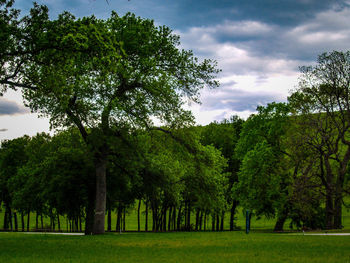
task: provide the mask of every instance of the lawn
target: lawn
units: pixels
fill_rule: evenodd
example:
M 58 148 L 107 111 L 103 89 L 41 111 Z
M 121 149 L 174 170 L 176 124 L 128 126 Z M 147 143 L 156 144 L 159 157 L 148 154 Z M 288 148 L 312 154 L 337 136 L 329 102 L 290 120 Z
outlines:
M 264 233 L 251 233 L 247 235 L 243 231 L 238 232 L 184 232 L 162 233 L 138 233 L 108 234 L 101 236 L 63 236 L 44 234 L 0 233 L 0 262 L 125 262 L 252 262 L 350 262 L 350 236 L 316 236 Z

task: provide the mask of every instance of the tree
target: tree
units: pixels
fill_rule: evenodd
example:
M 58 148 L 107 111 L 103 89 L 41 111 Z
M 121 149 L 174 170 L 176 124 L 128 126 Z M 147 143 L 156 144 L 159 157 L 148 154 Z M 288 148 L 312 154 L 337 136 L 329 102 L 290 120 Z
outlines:
M 232 198 L 232 188 L 234 183 L 238 181 L 237 175 L 240 165 L 240 159 L 235 156 L 234 151 L 239 138 L 243 122 L 244 121 L 237 116 L 233 116 L 229 119 L 226 119 L 219 123 L 217 122 L 210 123 L 210 124 L 201 128 L 201 143 L 204 145 L 212 145 L 216 148 L 220 150 L 222 154 L 228 161 L 228 165 L 225 171 L 228 177 L 229 185 L 225 188 L 227 189 L 225 195 L 227 202 L 230 207 L 230 231 L 234 230 L 234 217 L 236 209 L 238 205 L 238 200 Z
M 219 84 L 214 80 L 217 70 L 213 61 L 207 60 L 200 62 L 193 56 L 192 52 L 179 49 L 179 37 L 173 34 L 166 26 L 156 27 L 152 20 L 142 19 L 131 14 L 120 17 L 114 12 L 108 20 L 99 20 L 92 16 L 78 19 L 66 12 L 62 14 L 55 20 L 49 20 L 47 7 L 34 4 L 28 16 L 18 19 L 18 11 L 10 10 L 13 1 L 2 0 L 0 23 L 2 33 L 0 56 L 2 93 L 8 88 L 22 88 L 26 105 L 43 116 L 49 116 L 52 128 L 76 126 L 93 155 L 96 174 L 96 193 L 94 225 L 92 232 L 96 234 L 103 233 L 106 201 L 106 169 L 112 140 L 121 136 L 119 129 L 125 125 L 141 128 L 148 128 L 153 125 L 152 119 L 157 118 L 166 126 L 174 128 L 189 125 L 193 121 L 190 113 L 181 108 L 185 98 L 198 102 L 199 90 L 205 86 L 215 87 Z
M 302 76 L 298 89 L 289 97 L 289 101 L 293 108 L 296 116 L 296 122 L 302 132 L 300 136 L 308 147 L 312 150 L 312 154 L 319 160 L 319 165 L 318 176 L 321 180 L 325 190 L 326 202 L 326 228 L 342 228 L 342 208 L 346 175 L 350 158 L 350 142 L 349 138 L 350 126 L 350 99 L 349 95 L 350 91 L 350 52 L 340 52 L 334 51 L 330 53 L 324 53 L 319 56 L 317 65 L 308 67 L 301 67 Z
M 243 126 L 240 138 L 235 149 L 237 158 L 241 159 L 242 163 L 238 175 L 238 179 L 233 188 L 233 197 L 238 199 L 243 207 L 252 211 L 258 216 L 264 215 L 270 217 L 277 215 L 277 221 L 275 227 L 275 231 L 282 231 L 284 223 L 290 211 L 290 205 L 288 188 L 291 184 L 291 166 L 288 160 L 290 156 L 286 149 L 285 141 L 285 137 L 290 124 L 289 113 L 289 106 L 283 103 L 272 103 L 264 107 L 258 107 L 258 114 L 250 116 Z
M 12 222 L 12 215 L 13 197 L 11 189 L 11 179 L 18 176 L 18 172 L 23 165 L 27 162 L 28 156 L 25 150 L 26 146 L 29 141 L 29 136 L 24 136 L 19 138 L 11 140 L 4 141 L 1 143 L 0 154 L 0 192 L 1 196 L 0 198 L 4 203 L 5 208 L 4 229 L 13 229 Z M 17 221 L 16 213 L 15 215 L 14 213 L 15 221 Z M 17 231 L 17 224 L 15 228 Z

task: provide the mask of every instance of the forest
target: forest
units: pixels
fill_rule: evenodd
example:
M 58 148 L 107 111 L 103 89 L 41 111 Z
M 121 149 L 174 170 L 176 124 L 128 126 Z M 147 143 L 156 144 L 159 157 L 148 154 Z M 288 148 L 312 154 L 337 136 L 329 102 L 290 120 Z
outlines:
M 195 125 L 192 113 L 182 107 L 189 101 L 199 102 L 200 91 L 205 88 L 219 89 L 217 62 L 212 60 L 199 60 L 192 52 L 179 48 L 180 40 L 168 27 L 155 25 L 152 20 L 141 18 L 129 13 L 121 17 L 114 13 L 105 21 L 92 16 L 78 19 L 68 12 L 61 13 L 56 20 L 50 20 L 47 6 L 35 4 L 28 15 L 20 16 L 20 11 L 12 8 L 14 1 L 0 0 L 0 93 L 5 93 L 7 89 L 21 90 L 25 105 L 33 111 L 50 118 L 51 127 L 57 131 L 54 135 L 42 133 L 32 137 L 26 136 L 1 142 L 0 155 L 0 206 L 4 211 L 4 230 L 29 230 L 31 212 L 35 213 L 36 229 L 43 228 L 43 217 L 50 217 L 50 230 L 61 230 L 60 215 L 71 221 L 71 230 L 97 234 L 121 229 L 128 209 L 137 206 L 140 219 L 141 206 L 145 208 L 146 222 L 137 221 L 139 231 L 143 222 L 146 231 L 191 231 L 205 230 L 209 219 L 212 225 L 209 230 L 224 230 L 224 217 L 229 217 L 229 230 L 236 230 L 235 217 L 238 207 L 248 210 L 257 217 L 275 218 L 275 231 L 282 231 L 288 219 L 295 228 L 316 229 L 342 229 L 342 210 L 350 193 L 350 97 L 350 52 L 336 51 L 319 55 L 316 65 L 301 68 L 299 86 L 290 95 L 287 102 L 272 102 L 265 106 L 257 106 L 257 112 L 244 121 L 236 116 L 204 126 Z M 116 227 L 111 225 L 112 212 L 118 214 Z M 148 219 L 153 227 L 148 229 Z

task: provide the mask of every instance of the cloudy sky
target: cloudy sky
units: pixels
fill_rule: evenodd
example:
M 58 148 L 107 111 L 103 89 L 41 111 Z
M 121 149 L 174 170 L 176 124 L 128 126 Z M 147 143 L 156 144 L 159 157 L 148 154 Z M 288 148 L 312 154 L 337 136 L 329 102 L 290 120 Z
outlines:
M 198 124 L 206 124 L 214 120 L 221 120 L 235 114 L 245 118 L 255 111 L 257 105 L 264 105 L 273 101 L 285 101 L 290 91 L 298 84 L 298 66 L 314 64 L 318 54 L 331 50 L 350 50 L 350 1 L 335 0 L 188 0 L 47 0 L 39 0 L 38 3 L 48 5 L 52 19 L 66 9 L 78 17 L 94 15 L 100 18 L 107 18 L 114 9 L 120 16 L 128 12 L 132 12 L 139 16 L 153 19 L 157 25 L 167 25 L 177 34 L 181 36 L 181 44 L 183 48 L 193 50 L 197 57 L 216 59 L 222 71 L 219 76 L 221 87 L 215 90 L 203 90 L 201 97 L 202 105 L 190 105 Z M 48 131 L 48 120 L 40 119 L 22 106 L 20 93 L 11 92 L 0 98 L 0 139 L 12 138 L 27 134 L 32 135 L 37 132 Z M 23 14 L 27 13 L 32 4 L 27 0 L 16 0 L 16 7 L 22 10 Z

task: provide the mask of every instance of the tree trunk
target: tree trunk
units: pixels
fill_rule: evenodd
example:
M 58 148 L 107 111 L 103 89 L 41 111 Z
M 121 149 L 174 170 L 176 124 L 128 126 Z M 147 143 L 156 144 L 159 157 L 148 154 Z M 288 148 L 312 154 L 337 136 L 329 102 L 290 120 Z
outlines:
M 225 212 L 223 211 L 222 213 L 220 225 L 220 231 L 223 231 L 224 229 L 224 220 Z
M 91 235 L 93 232 L 94 212 L 94 205 L 95 195 L 94 190 L 89 190 L 88 197 L 88 203 L 86 208 L 85 225 L 85 235 Z
M 215 220 L 216 216 L 214 213 L 212 216 L 212 231 L 215 231 Z
M 105 222 L 106 200 L 106 173 L 107 157 L 108 156 L 104 155 L 102 156 L 98 156 L 97 160 L 95 161 L 96 175 L 96 192 L 95 207 L 95 211 L 93 227 L 93 234 L 103 234 L 105 231 Z
M 279 213 L 274 229 L 275 232 L 279 232 L 283 231 L 283 227 L 286 220 L 288 216 L 288 210 L 290 210 L 286 207 L 284 207 L 281 213 L 280 215 Z
M 30 226 L 30 212 L 28 209 L 27 216 L 27 232 L 29 232 Z
M 26 231 L 25 230 L 24 214 L 24 213 L 25 212 L 21 212 L 21 218 L 22 232 Z
M 234 221 L 235 211 L 238 204 L 238 202 L 239 201 L 233 200 L 231 209 L 230 214 L 230 231 L 233 231 L 234 229 L 234 225 L 235 227 Z
M 326 190 L 326 199 L 325 216 L 325 225 L 326 229 L 333 229 L 334 223 L 334 211 L 332 194 L 331 190 L 327 189 Z
M 116 231 L 119 232 L 121 231 L 121 219 L 122 209 L 120 204 L 119 203 L 117 210 L 117 218 L 116 227 Z
M 59 214 L 57 212 L 57 222 L 58 230 L 60 233 L 61 229 Z
M 198 209 L 196 209 L 195 225 L 195 231 L 198 231 L 199 229 L 199 216 L 200 210 Z
M 181 230 L 181 213 L 182 205 L 180 205 L 177 218 L 177 229 L 178 231 Z
M 168 231 L 171 231 L 172 217 L 172 213 L 173 209 L 171 205 L 169 208 L 168 221 Z
M 124 206 L 123 215 L 123 230 L 125 233 L 126 229 L 126 209 Z
M 148 202 L 146 199 L 145 206 L 145 230 L 147 233 L 148 229 Z
M 203 210 L 200 211 L 199 222 L 199 230 L 201 231 L 202 230 L 203 216 Z
M 220 222 L 219 213 L 217 213 L 216 216 L 216 231 L 219 231 L 220 230 L 219 226 L 220 228 Z
M 140 232 L 140 212 L 141 204 L 141 200 L 140 198 L 138 205 L 137 217 L 138 227 L 138 232 Z
M 39 214 L 40 213 L 36 212 L 36 215 L 35 228 L 37 232 L 38 230 L 39 226 L 38 228 L 39 224 Z
M 40 216 L 41 218 L 41 229 L 44 230 L 43 217 L 42 212 Z
M 108 210 L 108 214 L 107 218 L 108 216 L 107 221 L 108 221 L 107 226 L 107 231 L 110 232 L 111 232 L 112 227 L 111 226 L 111 220 L 112 222 L 111 217 L 111 209 L 109 206 Z
M 337 192 L 334 201 L 334 223 L 333 227 L 336 229 L 341 229 L 343 228 L 342 223 L 342 194 Z
M 189 201 L 187 209 L 187 225 L 186 230 L 189 231 L 191 230 L 191 205 Z
M 14 219 L 15 231 L 18 231 L 18 227 L 17 214 L 15 210 L 13 214 Z

